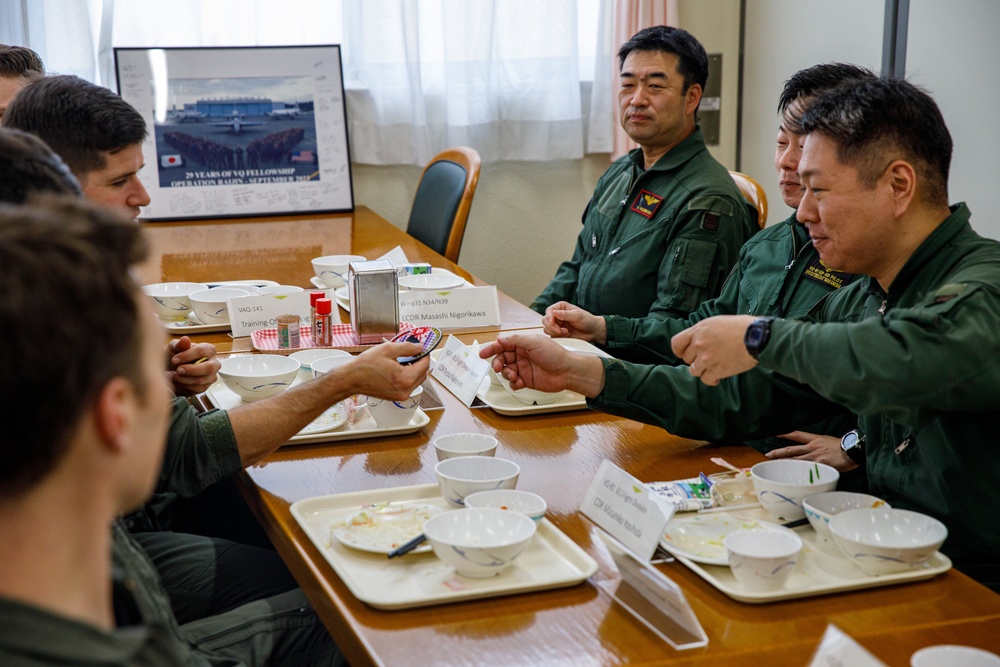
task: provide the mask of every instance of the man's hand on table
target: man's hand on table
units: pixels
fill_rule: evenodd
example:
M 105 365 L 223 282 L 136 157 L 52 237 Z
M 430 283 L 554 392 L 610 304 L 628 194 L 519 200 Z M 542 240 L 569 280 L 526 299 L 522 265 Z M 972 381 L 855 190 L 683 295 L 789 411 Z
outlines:
M 574 305 L 564 301 L 560 301 L 548 307 L 542 319 L 543 328 L 545 333 L 554 338 L 563 337 L 575 338 L 599 345 L 605 344 L 607 339 L 606 324 L 603 317 L 596 316 Z
M 185 336 L 168 342 L 168 380 L 177 396 L 192 396 L 206 391 L 217 379 L 217 374 L 221 366 L 215 346 L 208 343 L 193 344 L 189 337 Z
M 757 361 L 747 352 L 744 340 L 747 328 L 756 318 L 752 316 L 739 316 L 723 315 L 708 318 L 677 334 L 671 340 L 672 351 L 687 364 L 692 375 L 700 378 L 703 383 L 710 386 L 718 385 L 722 379 L 748 371 L 757 365 Z
M 767 458 L 772 459 L 790 458 L 814 461 L 832 466 L 842 473 L 859 467 L 841 448 L 841 438 L 827 435 L 822 435 L 799 431 L 795 431 L 778 437 L 792 441 L 799 444 L 772 450 L 766 453 Z
M 493 357 L 492 366 L 495 371 L 509 381 L 512 389 L 517 390 L 525 387 L 541 391 L 556 392 L 568 389 L 592 398 L 600 394 L 604 385 L 604 370 L 601 358 L 596 355 L 569 351 L 547 337 L 536 335 L 513 334 L 499 336 L 497 340 L 480 347 L 480 357 L 486 359 Z

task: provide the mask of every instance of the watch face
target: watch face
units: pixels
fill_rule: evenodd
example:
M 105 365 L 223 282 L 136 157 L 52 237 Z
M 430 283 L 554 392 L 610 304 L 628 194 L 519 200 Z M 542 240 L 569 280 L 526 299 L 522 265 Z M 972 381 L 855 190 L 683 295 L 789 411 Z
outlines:
M 844 451 L 847 451 L 853 449 L 858 446 L 858 431 L 851 431 L 844 435 L 841 442 L 841 446 Z
M 751 347 L 756 347 L 760 345 L 764 335 L 764 331 L 763 327 L 757 324 L 752 324 L 747 332 L 746 339 L 746 344 Z

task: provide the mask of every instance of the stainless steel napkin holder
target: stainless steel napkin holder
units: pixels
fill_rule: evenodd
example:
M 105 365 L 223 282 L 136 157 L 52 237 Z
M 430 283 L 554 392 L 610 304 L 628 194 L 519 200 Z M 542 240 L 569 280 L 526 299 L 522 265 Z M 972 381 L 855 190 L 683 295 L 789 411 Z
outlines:
M 358 344 L 373 344 L 395 337 L 399 330 L 399 292 L 397 271 L 394 265 L 386 259 L 358 262 L 351 262 L 349 266 L 348 283 L 351 323 Z

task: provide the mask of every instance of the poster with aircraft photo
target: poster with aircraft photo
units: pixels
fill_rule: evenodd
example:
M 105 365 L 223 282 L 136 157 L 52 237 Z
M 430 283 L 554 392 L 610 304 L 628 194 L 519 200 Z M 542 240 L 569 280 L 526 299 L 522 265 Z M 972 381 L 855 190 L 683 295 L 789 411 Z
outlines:
M 140 217 L 148 221 L 350 211 L 354 209 L 341 62 L 339 45 L 323 46 L 191 48 L 115 48 L 115 60 L 119 94 L 145 116 L 149 133 L 144 148 L 145 166 L 139 176 L 153 200 Z

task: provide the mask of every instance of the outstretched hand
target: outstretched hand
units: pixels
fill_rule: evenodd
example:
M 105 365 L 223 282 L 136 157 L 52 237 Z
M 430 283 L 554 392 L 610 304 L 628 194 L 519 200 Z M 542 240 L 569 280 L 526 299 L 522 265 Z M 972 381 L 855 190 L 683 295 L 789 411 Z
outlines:
M 492 368 L 509 381 L 512 390 L 529 388 L 547 392 L 556 392 L 568 389 L 592 398 L 597 396 L 604 388 L 604 369 L 600 358 L 595 355 L 569 351 L 545 336 L 520 334 L 499 336 L 497 340 L 480 347 L 480 357 L 486 359 L 492 357 Z
M 708 318 L 677 334 L 671 339 L 671 346 L 675 355 L 683 360 L 689 367 L 690 373 L 708 386 L 717 386 L 722 379 L 745 372 L 756 366 L 757 362 L 747 351 L 744 342 L 747 327 L 756 319 L 752 316 L 740 316 L 722 315 Z

